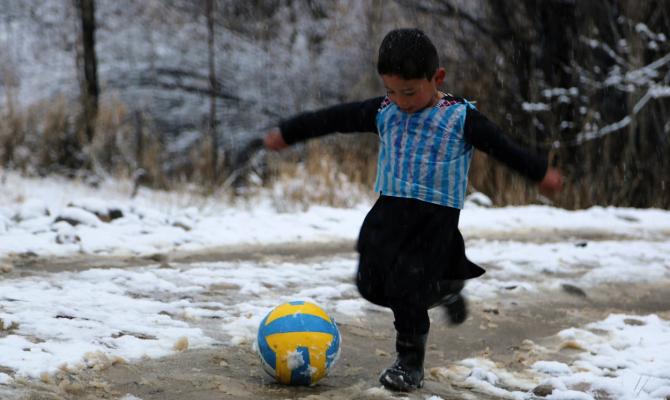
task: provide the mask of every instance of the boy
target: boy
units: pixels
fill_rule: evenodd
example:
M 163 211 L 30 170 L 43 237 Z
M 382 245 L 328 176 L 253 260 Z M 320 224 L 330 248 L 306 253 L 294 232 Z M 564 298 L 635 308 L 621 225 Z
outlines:
M 271 150 L 280 150 L 296 142 L 336 132 L 376 132 L 381 139 L 375 188 L 380 196 L 364 220 L 357 243 L 359 262 L 357 285 L 362 296 L 371 302 L 391 309 L 394 315 L 397 357 L 393 365 L 382 372 L 379 380 L 388 390 L 409 391 L 422 386 L 425 349 L 430 323 L 428 309 L 438 305 L 444 307 L 451 323 L 460 324 L 466 319 L 466 304 L 460 292 L 466 280 L 482 275 L 485 271 L 466 258 L 463 239 L 458 228 L 460 210 L 463 206 L 473 146 L 492 155 L 529 178 L 538 182 L 541 192 L 548 194 L 562 190 L 562 177 L 558 171 L 549 167 L 545 156 L 537 155 L 511 141 L 502 131 L 465 100 L 441 92 L 437 89 L 445 80 L 445 70 L 439 66 L 437 51 L 427 36 L 419 29 L 397 29 L 387 34 L 380 47 L 377 68 L 388 95 L 359 102 L 348 103 L 298 115 L 282 122 L 265 136 L 264 145 Z

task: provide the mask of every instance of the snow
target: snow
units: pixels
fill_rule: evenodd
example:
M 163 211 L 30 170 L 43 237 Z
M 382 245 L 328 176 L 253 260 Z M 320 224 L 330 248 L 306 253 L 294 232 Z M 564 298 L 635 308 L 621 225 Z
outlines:
M 183 314 L 193 304 L 177 298 L 164 301 L 153 300 L 140 295 L 143 291 L 172 295 L 192 292 L 196 288 L 178 285 L 178 271 L 171 277 L 149 270 L 125 271 L 92 269 L 78 273 L 64 273 L 47 280 L 42 277 L 3 280 L 0 284 L 0 306 L 5 314 L 9 314 L 17 327 L 8 331 L 8 335 L 0 339 L 0 359 L 3 365 L 8 365 L 21 375 L 35 376 L 42 372 L 53 372 L 65 363 L 75 365 L 81 362 L 83 355 L 105 349 L 114 349 L 108 354 L 128 359 L 137 359 L 144 356 L 155 357 L 170 354 L 175 342 L 182 336 L 189 337 L 191 342 L 202 345 L 212 342 L 199 329 L 189 327 L 186 322 L 175 319 L 170 315 Z M 42 339 L 36 343 L 29 341 L 30 337 Z
M 547 381 L 554 389 L 548 399 L 594 399 L 605 396 L 618 399 L 664 399 L 670 392 L 670 321 L 663 320 L 655 315 L 642 316 L 613 314 L 604 320 L 589 324 L 581 328 L 573 328 L 559 332 L 556 336 L 556 341 L 576 340 L 584 349 L 569 365 L 561 362 L 551 361 L 537 361 L 526 371 L 519 372 L 518 377 L 534 376 L 538 384 Z M 500 372 L 496 365 L 487 360 L 471 359 L 460 362 L 470 369 L 470 375 L 466 381 L 488 393 L 505 398 L 515 398 L 519 392 L 502 388 L 521 386 L 515 375 L 508 375 L 504 381 L 500 383 L 496 374 Z
M 532 369 L 538 372 L 554 376 L 571 374 L 572 372 L 569 366 L 563 363 L 554 361 L 539 361 L 532 364 Z
M 296 241 L 313 241 L 354 240 L 370 204 L 360 204 L 347 209 L 313 206 L 304 211 L 277 212 L 269 199 L 255 199 L 251 202 L 232 205 L 219 199 L 198 198 L 190 193 L 174 194 L 151 192 L 136 199 L 130 199 L 130 184 L 115 189 L 111 183 L 98 190 L 54 179 L 41 181 L 21 178 L 10 174 L 0 186 L 0 215 L 2 238 L 0 242 L 0 256 L 32 252 L 44 256 L 62 256 L 81 253 L 104 255 L 150 255 L 158 252 L 191 251 L 212 247 L 254 244 L 272 244 Z M 660 210 L 648 210 L 596 207 L 587 210 L 569 211 L 544 206 L 484 208 L 470 202 L 461 216 L 461 228 L 466 236 L 485 236 L 490 233 L 510 231 L 537 235 L 550 234 L 556 230 L 586 233 L 593 236 L 614 234 L 647 240 L 662 236 L 670 230 L 670 214 Z M 57 216 L 68 217 L 81 222 L 66 233 L 78 235 L 80 242 L 59 244 L 55 239 L 64 228 L 56 222 Z M 124 213 L 122 217 L 103 224 L 92 212 L 117 209 Z
M 298 369 L 304 365 L 304 361 L 302 353 L 301 353 L 297 351 L 290 351 L 287 355 L 287 363 L 288 369 L 292 371 L 296 369 Z
M 321 305 L 340 322 L 362 319 L 370 310 L 389 312 L 361 300 L 354 283 L 357 262 L 352 248 L 362 221 L 371 205 L 368 201 L 347 209 L 322 206 L 277 211 L 271 198 L 262 196 L 235 203 L 215 197 L 204 198 L 188 192 L 166 193 L 142 190 L 132 199 L 130 185 L 119 182 L 105 182 L 98 188 L 54 178 L 32 180 L 6 171 L 0 185 L 0 261 L 12 264 L 22 255 L 33 254 L 44 258 L 87 255 L 136 256 L 190 252 L 285 243 L 350 243 L 353 253 L 304 261 L 282 261 L 262 257 L 252 260 L 182 263 L 173 261 L 126 268 L 97 268 L 56 272 L 43 270 L 20 275 L 8 267 L 0 276 L 0 389 L 20 377 L 35 378 L 62 368 L 88 368 L 110 360 L 134 361 L 147 357 L 160 357 L 180 351 L 177 343 L 188 343 L 188 349 L 217 345 L 252 346 L 261 318 L 278 303 L 294 300 L 309 300 Z M 662 282 L 670 280 L 670 212 L 662 210 L 602 207 L 571 211 L 544 206 L 491 208 L 482 194 L 473 197 L 461 215 L 461 228 L 466 239 L 468 256 L 490 272 L 466 286 L 467 295 L 474 299 L 494 299 L 510 292 L 536 293 L 570 284 L 582 289 L 615 282 Z M 458 367 L 460 382 L 476 391 L 507 399 L 530 399 L 532 388 L 545 382 L 554 388 L 548 399 L 595 399 L 604 393 L 612 398 L 663 399 L 670 394 L 670 323 L 656 315 L 612 315 L 600 321 L 556 332 L 552 339 L 557 344 L 573 342 L 574 357 L 555 360 L 549 353 L 517 372 L 483 358 L 448 361 Z M 110 210 L 121 211 L 117 219 L 103 220 L 97 215 L 108 215 Z

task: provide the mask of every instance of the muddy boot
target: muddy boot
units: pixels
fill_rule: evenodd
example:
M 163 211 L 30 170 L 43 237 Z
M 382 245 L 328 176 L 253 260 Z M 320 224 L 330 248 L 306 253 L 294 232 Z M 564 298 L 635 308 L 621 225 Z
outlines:
M 424 374 L 423 365 L 427 338 L 428 334 L 418 335 L 405 335 L 399 334 L 396 341 L 397 358 L 392 366 L 383 371 L 379 379 L 383 386 L 390 390 L 408 392 L 423 386 L 423 380 Z
M 456 325 L 462 324 L 466 319 L 468 315 L 466 302 L 464 297 L 461 293 L 456 293 L 451 295 L 446 298 L 443 304 L 445 308 L 448 319 L 451 324 Z

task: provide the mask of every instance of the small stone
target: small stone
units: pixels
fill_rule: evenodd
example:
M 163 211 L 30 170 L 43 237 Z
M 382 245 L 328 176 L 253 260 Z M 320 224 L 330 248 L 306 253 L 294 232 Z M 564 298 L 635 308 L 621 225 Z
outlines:
M 637 326 L 641 326 L 645 325 L 645 322 L 636 319 L 630 318 L 628 318 L 623 321 L 626 325 Z
M 159 262 L 157 263 L 169 262 L 168 256 L 164 254 L 163 254 L 158 253 L 147 256 L 146 258 L 152 261 Z
M 561 344 L 560 349 L 562 350 L 566 349 L 571 350 L 586 351 L 586 349 L 578 342 L 573 340 L 569 340 Z
M 75 244 L 81 242 L 81 238 L 77 235 L 71 232 L 62 232 L 57 234 L 55 240 L 57 244 Z
M 108 215 L 109 219 L 112 220 L 118 219 L 123 217 L 123 213 L 121 210 L 117 209 L 110 209 Z
M 94 227 L 99 226 L 101 220 L 93 213 L 83 209 L 74 207 L 66 207 L 65 209 L 61 210 L 60 214 L 55 218 L 54 223 L 63 222 L 67 223 L 73 226 L 82 225 Z
M 584 297 L 583 298 L 587 297 L 587 294 L 580 288 L 571 284 L 563 283 L 561 287 L 566 293 L 580 297 Z
M 177 221 L 172 224 L 175 228 L 176 227 L 183 229 L 185 231 L 191 231 L 192 229 L 192 227 L 188 224 L 182 221 Z
M 548 396 L 552 394 L 555 388 L 550 384 L 545 383 L 537 386 L 532 390 L 533 394 L 540 397 L 544 397 Z

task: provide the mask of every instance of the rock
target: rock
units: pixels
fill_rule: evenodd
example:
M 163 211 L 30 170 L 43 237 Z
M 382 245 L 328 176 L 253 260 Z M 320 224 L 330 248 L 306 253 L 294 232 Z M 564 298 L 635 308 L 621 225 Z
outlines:
M 580 288 L 571 284 L 564 283 L 560 285 L 562 286 L 561 287 L 566 293 L 580 297 L 586 298 L 587 294 Z
M 550 384 L 546 383 L 545 384 L 541 384 L 535 387 L 532 391 L 533 394 L 540 397 L 545 397 L 551 395 L 552 393 L 555 389 L 555 387 Z
M 180 228 L 184 230 L 185 231 L 191 231 L 192 229 L 192 227 L 184 221 L 182 220 L 178 221 L 173 222 L 172 226 Z
M 145 257 L 144 258 L 149 260 L 163 264 L 164 263 L 169 263 L 169 258 L 166 254 L 156 253 L 152 254 Z
M 77 235 L 76 230 L 71 224 L 65 221 L 59 221 L 52 224 L 52 230 L 56 232 L 55 242 L 59 244 L 75 244 L 80 242 L 81 238 Z
M 65 222 L 73 226 L 82 225 L 90 226 L 95 227 L 100 225 L 100 220 L 95 214 L 80 208 L 71 207 L 67 207 L 61 211 L 54 221 L 54 223 Z
M 109 216 L 110 220 L 113 220 L 118 219 L 123 217 L 123 214 L 121 210 L 119 209 L 110 209 L 109 212 Z
M 119 209 L 108 209 L 110 210 L 105 210 L 107 211 L 103 213 L 97 212 L 93 212 L 102 222 L 106 222 L 107 223 L 112 221 L 113 220 L 118 219 L 123 217 L 123 212 Z
M 121 332 L 116 332 L 111 335 L 112 338 L 119 338 L 125 336 L 132 336 L 142 340 L 159 340 L 156 336 L 139 332 L 123 331 L 119 331 Z
M 586 350 L 582 344 L 574 340 L 570 340 L 565 342 L 560 345 L 560 350 L 568 349 L 569 350 L 586 351 Z
M 78 208 L 89 212 L 95 215 L 103 222 L 109 222 L 115 219 L 122 218 L 124 213 L 119 208 L 113 207 L 98 199 L 90 198 L 85 198 L 73 201 L 68 204 L 68 207 Z
M 55 239 L 56 243 L 61 244 L 73 244 L 81 242 L 81 238 L 77 235 L 73 233 L 59 233 L 57 234 Z

